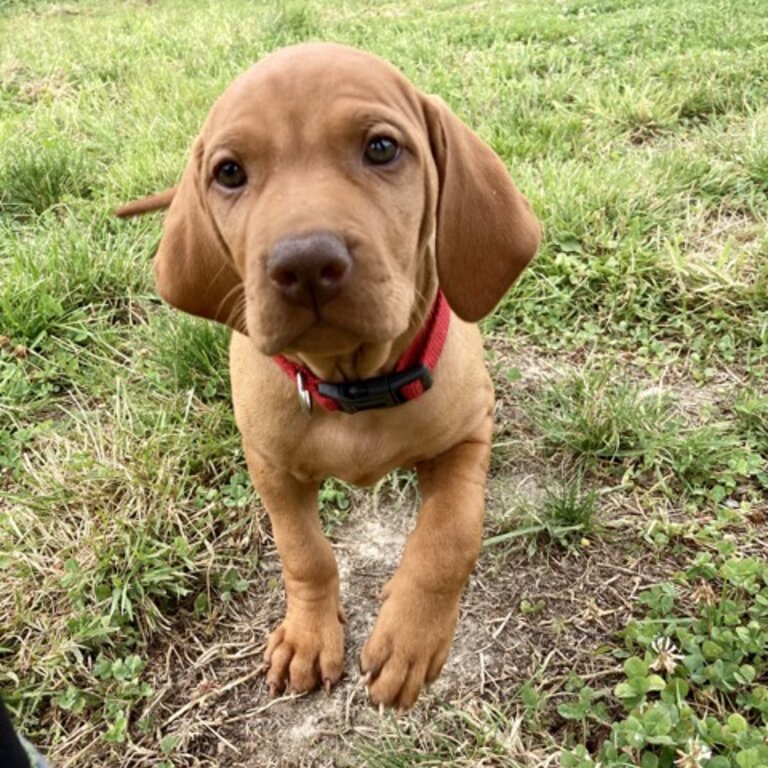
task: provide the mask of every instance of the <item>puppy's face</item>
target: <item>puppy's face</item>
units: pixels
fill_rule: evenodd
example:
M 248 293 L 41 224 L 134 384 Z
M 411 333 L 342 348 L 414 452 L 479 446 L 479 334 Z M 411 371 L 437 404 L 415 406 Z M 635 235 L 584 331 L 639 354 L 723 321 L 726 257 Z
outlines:
M 212 223 L 244 284 L 246 329 L 253 342 L 267 355 L 294 349 L 325 354 L 349 352 L 362 342 L 386 342 L 406 331 L 419 293 L 427 289 L 428 273 L 435 269 L 427 244 L 434 228 L 436 175 L 417 94 L 408 83 L 385 63 L 363 54 L 330 57 L 326 47 L 285 50 L 260 62 L 233 83 L 213 108 L 200 137 L 200 183 Z
M 198 138 L 172 203 L 154 265 L 158 291 L 170 303 L 190 313 L 225 322 L 248 336 L 263 354 L 302 352 L 325 356 L 350 353 L 363 344 L 387 343 L 415 326 L 427 313 L 438 282 L 456 315 L 473 322 L 488 313 L 533 256 L 539 239 L 539 225 L 497 156 L 442 103 L 421 93 L 390 65 L 362 51 L 331 44 L 307 44 L 272 53 L 236 79 L 215 104 Z

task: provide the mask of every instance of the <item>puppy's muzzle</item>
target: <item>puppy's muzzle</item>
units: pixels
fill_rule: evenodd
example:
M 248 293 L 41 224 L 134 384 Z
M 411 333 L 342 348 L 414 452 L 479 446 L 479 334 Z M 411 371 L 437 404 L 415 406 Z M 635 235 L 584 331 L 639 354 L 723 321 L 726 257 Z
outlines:
M 287 302 L 316 310 L 337 296 L 350 277 L 353 265 L 353 257 L 344 243 L 334 235 L 323 231 L 284 238 L 278 241 L 270 250 L 267 261 L 267 275 L 272 285 Z

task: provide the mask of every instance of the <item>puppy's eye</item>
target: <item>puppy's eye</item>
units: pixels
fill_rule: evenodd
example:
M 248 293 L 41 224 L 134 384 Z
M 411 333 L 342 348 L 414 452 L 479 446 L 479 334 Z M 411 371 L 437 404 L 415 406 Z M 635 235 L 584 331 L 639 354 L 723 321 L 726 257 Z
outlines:
M 237 163 L 230 160 L 219 163 L 214 170 L 214 179 L 222 186 L 226 188 L 233 189 L 243 186 L 247 180 L 247 176 L 243 168 Z
M 393 162 L 400 155 L 400 147 L 394 139 L 386 136 L 377 136 L 370 140 L 367 145 L 364 154 L 365 157 L 368 162 L 375 165 L 386 165 Z

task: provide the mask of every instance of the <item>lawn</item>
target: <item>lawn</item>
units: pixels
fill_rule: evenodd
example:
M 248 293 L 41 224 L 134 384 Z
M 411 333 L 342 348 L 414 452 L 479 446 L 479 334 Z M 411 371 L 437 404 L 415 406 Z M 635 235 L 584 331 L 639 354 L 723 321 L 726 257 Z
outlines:
M 768 142 L 768 4 L 763 0 L 536 0 L 473 2 L 153 2 L 0 0 L 0 630 L 0 689 L 22 729 L 59 766 L 563 766 L 756 768 L 768 766 Z M 356 658 L 376 612 L 376 597 L 413 523 L 417 495 L 411 475 L 398 473 L 367 492 L 329 481 L 321 492 L 322 519 L 338 555 L 348 616 L 346 676 L 330 696 L 269 699 L 259 664 L 266 634 L 282 612 L 280 570 L 267 519 L 249 483 L 229 401 L 225 329 L 170 311 L 154 293 L 150 267 L 163 215 L 119 222 L 111 213 L 120 203 L 174 184 L 209 106 L 235 74 L 272 49 L 306 39 L 334 40 L 366 48 L 394 63 L 425 91 L 437 93 L 500 154 L 544 223 L 545 238 L 535 263 L 483 326 L 498 399 L 484 550 L 463 600 L 459 629 L 445 673 L 406 718 L 370 709 L 357 679 Z

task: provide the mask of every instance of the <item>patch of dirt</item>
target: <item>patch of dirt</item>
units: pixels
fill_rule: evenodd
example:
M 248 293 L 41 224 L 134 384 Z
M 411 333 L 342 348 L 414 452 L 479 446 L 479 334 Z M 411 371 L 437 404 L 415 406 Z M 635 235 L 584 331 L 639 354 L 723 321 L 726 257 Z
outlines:
M 159 693 L 152 707 L 159 731 L 134 745 L 125 765 L 155 766 L 157 757 L 152 745 L 158 737 L 175 737 L 179 742 L 174 756 L 175 766 L 330 766 L 355 764 L 351 745 L 360 734 L 372 739 L 393 715 L 380 715 L 367 704 L 357 670 L 357 657 L 377 614 L 377 591 L 394 568 L 413 515 L 387 519 L 387 505 L 381 504 L 377 515 L 369 504 L 358 508 L 335 549 L 340 566 L 347 623 L 346 675 L 329 697 L 321 693 L 270 700 L 260 668 L 264 642 L 269 628 L 282 619 L 282 589 L 270 585 L 271 575 L 206 629 L 190 622 L 156 655 L 153 685 Z M 632 613 L 632 596 L 656 581 L 666 569 L 647 557 L 637 558 L 605 546 L 587 555 L 572 556 L 560 551 L 527 556 L 523 552 L 506 556 L 487 551 L 481 558 L 464 596 L 459 624 L 451 655 L 441 676 L 406 719 L 424 725 L 445 704 L 460 707 L 471 701 L 502 702 L 509 699 L 527 679 L 548 685 L 565 678 L 576 667 L 583 677 L 611 676 L 617 669 L 611 658 L 592 655 L 594 648 L 610 639 Z
M 527 553 L 524 547 L 505 551 L 503 545 L 483 551 L 466 591 L 451 655 L 440 678 L 422 696 L 414 709 L 395 726 L 392 713 L 381 715 L 366 702 L 358 671 L 357 658 L 377 615 L 377 593 L 397 565 L 407 534 L 415 520 L 417 493 L 410 483 L 403 492 L 389 486 L 375 494 L 353 492 L 348 518 L 336 526 L 333 541 L 340 571 L 342 596 L 347 615 L 345 676 L 332 692 L 270 699 L 260 663 L 267 634 L 282 619 L 283 601 L 279 562 L 272 543 L 264 540 L 260 573 L 248 593 L 220 607 L 207 623 L 181 616 L 174 635 L 165 637 L 150 662 L 150 681 L 157 693 L 146 709 L 157 723 L 152 733 L 134 736 L 121 765 L 134 767 L 158 765 L 160 739 L 173 746 L 173 766 L 247 768 L 361 765 L 355 746 L 362 741 L 377 743 L 394 729 L 426 729 L 450 707 L 474 709 L 485 704 L 505 706 L 526 682 L 556 695 L 573 671 L 602 687 L 612 685 L 620 669 L 617 661 L 595 649 L 609 644 L 632 615 L 635 594 L 669 577 L 678 566 L 667 551 L 664 560 L 641 545 L 642 514 L 633 519 L 630 500 L 607 496 L 600 504 L 615 525 L 574 554 L 547 544 Z M 488 490 L 489 536 L 494 534 L 492 518 L 512 498 L 535 498 L 547 473 L 546 461 L 535 449 L 518 388 L 539 388 L 545 379 L 563 374 L 548 359 L 521 358 L 509 349 L 494 346 L 495 364 L 522 372 L 517 381 L 499 383 L 496 445 L 510 442 L 492 469 Z
M 50 99 L 62 98 L 73 93 L 74 89 L 62 71 L 55 70 L 43 77 L 33 76 L 28 69 L 20 63 L 13 62 L 0 69 L 0 91 L 5 90 L 14 96 L 20 103 L 33 104 Z
M 345 677 L 328 698 L 322 693 L 270 700 L 260 667 L 264 641 L 270 628 L 282 619 L 282 590 L 263 584 L 254 586 L 247 597 L 204 634 L 191 623 L 157 657 L 154 686 L 161 693 L 154 710 L 161 727 L 126 763 L 132 766 L 154 765 L 151 742 L 159 735 L 179 737 L 175 766 L 318 766 L 355 765 L 350 745 L 360 733 L 374 739 L 383 725 L 379 714 L 366 703 L 356 661 L 377 613 L 377 591 L 392 571 L 405 534 L 399 520 L 369 519 L 370 508 L 355 510 L 362 520 L 345 531 L 345 546 L 336 548 L 343 576 L 342 592 L 347 613 Z M 606 642 L 631 614 L 631 596 L 655 581 L 650 565 L 604 549 L 581 558 L 543 554 L 530 558 L 522 554 L 505 557 L 486 552 L 480 560 L 464 596 L 458 630 L 448 662 L 442 674 L 406 719 L 424 725 L 443 704 L 460 707 L 470 701 L 502 702 L 511 698 L 523 682 L 532 678 L 548 684 L 578 667 L 582 675 L 613 673 L 615 666 L 610 659 L 590 656 L 595 646 Z M 385 541 L 377 556 L 371 556 L 371 534 Z M 361 546 L 357 551 L 352 544 L 359 533 Z M 140 754 L 143 746 L 150 750 L 146 759 Z

